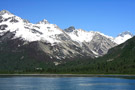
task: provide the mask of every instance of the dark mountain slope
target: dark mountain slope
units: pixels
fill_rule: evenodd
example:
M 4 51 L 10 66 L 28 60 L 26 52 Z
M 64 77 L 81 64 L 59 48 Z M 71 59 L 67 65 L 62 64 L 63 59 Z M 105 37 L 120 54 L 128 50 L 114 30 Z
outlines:
M 134 37 L 130 39 L 124 43 L 109 50 L 109 52 L 105 55 L 96 59 L 91 59 L 93 60 L 88 59 L 82 60 L 78 60 L 61 65 L 58 66 L 58 69 L 61 68 L 63 69 L 60 69 L 60 72 L 65 72 L 69 73 L 67 72 L 74 73 L 89 73 L 94 74 L 92 73 L 105 74 L 103 73 L 110 74 L 135 74 L 135 37 Z
M 1 73 L 4 72 L 4 73 L 8 71 L 9 72 L 19 72 L 23 73 L 26 72 L 49 73 L 73 73 L 98 74 L 135 74 L 135 37 L 133 37 L 133 38 L 120 45 L 109 50 L 108 54 L 105 55 L 96 59 L 91 59 L 87 57 L 85 58 L 79 58 L 72 61 L 64 62 L 62 62 L 62 64 L 56 66 L 51 62 L 46 63 L 44 60 L 38 60 L 38 61 L 33 58 L 32 60 L 29 54 L 29 53 L 22 53 L 24 54 L 18 52 L 16 53 L 11 50 L 10 52 L 9 50 L 10 55 L 10 57 L 7 52 L 1 52 L 0 53 L 0 57 L 5 60 L 0 60 L 0 67 Z M 25 49 L 30 51 L 30 53 L 34 53 L 34 48 L 30 49 L 29 47 L 29 49 Z M 4 57 L 8 57 L 11 61 L 11 62 L 6 58 Z M 7 49 L 8 52 L 9 48 L 5 46 L 7 45 L 4 45 Z M 24 49 L 19 49 L 19 50 L 23 50 Z M 25 58 L 26 56 L 27 58 L 26 60 Z M 28 60 L 28 57 L 29 58 L 31 59 Z M 18 58 L 18 61 L 14 61 L 17 60 Z M 37 55 L 35 54 L 34 54 L 35 56 Z M 12 51 L 12 56 L 11 54 Z M 23 55 L 24 57 L 21 56 Z M 16 39 L 15 41 L 17 41 Z M 27 48 L 27 46 L 25 47 Z M 37 48 L 36 50 L 38 50 Z

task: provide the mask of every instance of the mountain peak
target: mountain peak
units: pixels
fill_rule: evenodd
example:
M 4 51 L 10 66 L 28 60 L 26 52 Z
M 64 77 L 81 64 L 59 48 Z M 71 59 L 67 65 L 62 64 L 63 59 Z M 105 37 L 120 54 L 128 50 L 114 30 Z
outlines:
M 115 40 L 115 43 L 119 44 L 123 43 L 127 40 L 133 37 L 133 34 L 131 32 L 127 31 L 121 33 L 115 38 L 114 42 Z
M 23 22 L 25 23 L 29 23 L 31 22 L 25 19 L 23 19 Z
M 51 24 L 45 19 L 41 20 L 43 21 L 38 22 L 38 24 Z
M 127 31 L 120 33 L 118 36 L 124 37 L 126 35 L 134 36 L 133 35 L 131 32 Z
M 10 12 L 6 10 L 2 10 L 1 12 L 0 10 L 0 15 L 3 15 L 7 13 L 8 15 L 12 14 Z
M 75 28 L 74 26 L 70 26 L 70 27 L 64 30 L 67 32 L 72 32 L 76 29 Z

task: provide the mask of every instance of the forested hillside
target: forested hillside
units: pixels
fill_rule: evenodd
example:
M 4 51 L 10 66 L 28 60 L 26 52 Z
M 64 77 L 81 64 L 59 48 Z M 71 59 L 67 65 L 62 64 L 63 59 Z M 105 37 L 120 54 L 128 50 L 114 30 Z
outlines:
M 87 58 L 79 58 L 75 60 L 71 61 L 64 61 L 60 63 L 62 64 L 55 65 L 54 62 L 46 62 L 41 60 L 27 59 L 30 57 L 28 55 L 24 50 L 24 53 L 13 53 L 11 55 L 11 51 L 9 51 L 8 50 L 9 47 L 6 47 L 6 45 L 0 44 L 7 48 L 7 51 L 6 52 L 0 52 L 0 72 L 3 73 L 64 73 L 62 74 L 67 73 L 86 74 L 135 74 L 135 37 L 133 37 L 133 38 L 120 45 L 109 50 L 108 54 L 105 55 L 101 57 L 95 59 Z M 24 58 L 23 60 L 20 59 L 20 56 L 22 56 L 22 54 L 25 56 L 21 58 Z M 18 59 L 18 61 L 14 61 L 16 60 L 17 57 Z M 25 58 L 24 57 L 28 57 L 26 60 Z M 30 51 L 34 49 L 32 47 L 32 49 Z M 7 52 L 8 51 L 10 53 L 7 53 Z M 10 58 L 10 62 L 9 60 Z M 60 62 L 59 60 L 58 62 Z

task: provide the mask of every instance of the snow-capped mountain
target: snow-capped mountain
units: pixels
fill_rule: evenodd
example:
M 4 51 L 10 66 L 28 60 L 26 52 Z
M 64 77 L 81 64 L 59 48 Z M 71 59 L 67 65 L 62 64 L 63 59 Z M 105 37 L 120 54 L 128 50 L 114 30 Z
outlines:
M 114 38 L 115 43 L 119 44 L 123 43 L 127 40 L 133 37 L 133 34 L 128 31 L 124 32 L 123 32 L 119 34 L 116 38 Z
M 95 34 L 97 32 L 87 32 L 84 30 L 80 29 L 76 29 L 72 26 L 67 29 L 65 29 L 65 30 L 69 36 L 70 36 L 72 40 L 79 42 L 85 42 L 83 41 L 87 42 L 90 42 L 92 38 Z
M 63 59 L 78 56 L 76 55 L 83 56 L 83 52 L 80 52 L 82 51 L 77 49 L 81 49 L 79 44 L 71 40 L 69 36 L 61 29 L 56 25 L 54 24 L 50 24 L 47 20 L 43 20 L 36 24 L 33 24 L 26 21 L 28 20 L 25 20 L 17 16 L 16 16 L 5 10 L 4 10 L 0 12 L 0 42 L 3 43 L 8 40 L 8 41 L 12 41 L 12 44 L 16 43 L 15 44 L 18 49 L 18 45 L 20 47 L 24 45 L 28 45 L 29 48 L 33 47 L 33 45 L 31 45 L 31 43 L 36 42 L 36 47 L 46 55 L 47 55 L 52 59 L 54 58 L 59 59 Z M 19 43 L 15 41 L 19 41 L 18 40 L 22 42 L 24 43 Z M 12 47 L 11 49 L 13 49 Z M 29 46 L 30 45 L 32 46 Z M 75 54 L 72 54 L 73 53 Z
M 76 29 L 72 26 L 67 29 L 65 29 L 65 31 L 71 38 L 73 40 L 81 44 L 84 50 L 86 49 L 87 51 L 87 49 L 92 51 L 95 55 L 96 56 L 101 56 L 107 53 L 108 49 L 112 48 L 112 47 L 116 46 L 116 43 L 114 42 L 112 37 L 105 35 L 103 33 L 92 31 L 85 31 L 81 29 Z
M 80 57 L 89 57 L 94 58 L 106 54 L 108 50 L 109 49 L 117 45 L 116 43 L 120 42 L 118 40 L 118 39 L 105 35 L 99 32 L 92 31 L 88 32 L 84 30 L 80 29 L 75 29 L 73 26 L 68 28 L 64 30 L 60 29 L 56 24 L 52 24 L 50 23 L 46 20 L 45 19 L 35 24 L 30 23 L 29 21 L 21 18 L 5 10 L 2 10 L 0 13 L 0 52 L 5 52 L 5 50 L 9 53 L 17 53 L 19 52 L 23 54 L 26 53 L 29 55 L 29 58 L 43 60 L 69 60 Z M 124 36 L 120 35 L 120 37 L 125 37 L 126 33 Z M 24 58 L 26 56 L 22 56 L 19 58 L 23 57 Z
M 79 42 L 90 42 L 95 35 L 98 34 L 99 34 L 105 37 L 110 39 L 111 40 L 112 39 L 113 41 L 113 37 L 105 35 L 102 33 L 95 31 L 86 31 L 82 29 L 74 29 L 76 28 L 72 26 L 70 27 L 66 29 L 65 28 L 65 32 L 72 38 L 72 40 Z
M 16 33 L 15 34 L 14 38 L 18 38 L 20 37 L 25 40 L 28 41 L 38 41 L 42 40 L 47 41 L 51 43 L 60 42 L 60 41 L 57 37 L 57 35 L 59 35 L 63 33 L 63 29 L 62 31 L 60 28 L 59 29 L 57 25 L 53 24 L 49 24 L 49 21 L 48 23 L 46 19 L 46 21 L 44 20 L 38 23 L 39 24 L 34 24 L 27 22 L 25 21 L 27 20 L 22 19 L 19 17 L 12 14 L 7 11 L 3 10 L 5 11 L 1 11 L 0 15 L 1 15 L 0 23 L 0 27 L 1 31 L 0 30 L 0 35 L 2 35 L 7 32 L 9 31 L 10 32 Z
M 119 45 L 119 44 L 123 43 L 127 40 L 133 37 L 133 34 L 128 31 L 126 31 L 121 33 L 116 37 L 112 37 L 96 31 L 87 31 L 80 29 L 74 29 L 76 28 L 72 26 L 67 29 L 65 29 L 66 33 L 72 38 L 72 40 L 79 42 L 90 42 L 95 35 L 96 34 L 102 35 L 103 36 L 109 39 L 115 43 Z
M 108 50 L 109 49 L 120 44 L 125 42 L 127 40 L 133 37 L 133 33 L 132 35 L 131 33 L 127 31 L 120 34 L 116 37 L 112 37 L 96 31 L 87 31 L 80 29 L 74 29 L 76 28 L 72 26 L 66 29 L 65 30 L 66 33 L 70 36 L 72 40 L 77 42 L 80 43 L 83 47 L 84 43 L 86 47 L 87 45 L 87 49 L 88 48 L 94 53 L 98 56 L 106 54 Z

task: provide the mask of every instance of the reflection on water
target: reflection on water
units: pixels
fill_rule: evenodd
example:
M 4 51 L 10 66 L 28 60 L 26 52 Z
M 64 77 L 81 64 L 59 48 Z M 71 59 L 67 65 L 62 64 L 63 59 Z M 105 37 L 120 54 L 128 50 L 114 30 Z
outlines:
M 0 77 L 0 90 L 135 90 L 135 79 L 127 79 L 119 77 L 115 78 L 111 77 L 36 77 L 28 76 L 22 77 L 24 76 L 15 76 L 13 77 Z
M 87 86 L 100 85 L 105 85 L 103 86 L 108 85 L 135 85 L 135 83 L 89 83 L 85 84 L 79 84 L 82 86 Z

